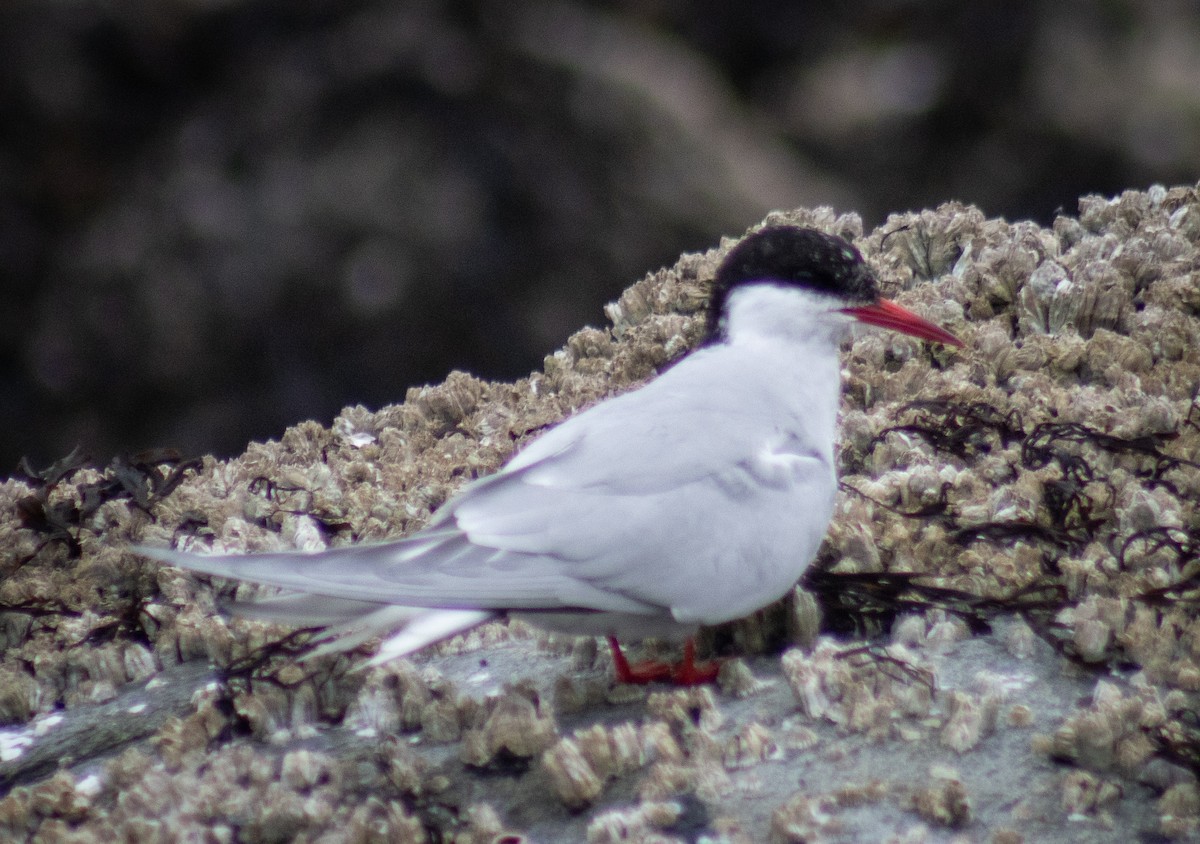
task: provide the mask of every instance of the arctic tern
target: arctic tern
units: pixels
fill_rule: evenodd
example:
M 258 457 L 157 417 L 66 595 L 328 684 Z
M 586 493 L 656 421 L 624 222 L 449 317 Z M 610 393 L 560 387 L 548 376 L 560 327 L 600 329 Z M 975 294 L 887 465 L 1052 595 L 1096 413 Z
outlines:
M 550 630 L 609 638 L 618 682 L 667 680 L 690 685 L 715 678 L 715 664 L 696 664 L 692 636 L 699 627 L 741 618 L 779 599 L 793 587 L 817 553 L 831 517 L 836 489 L 834 448 L 840 391 L 839 344 L 855 320 L 942 344 L 963 345 L 954 335 L 880 296 L 875 278 L 857 249 L 839 237 L 795 226 L 772 226 L 748 235 L 727 254 L 714 279 L 705 343 L 641 388 L 598 403 L 559 424 L 519 452 L 498 473 L 472 482 L 442 506 L 425 529 L 395 541 L 343 547 L 312 554 L 199 555 L 138 546 L 138 553 L 197 572 L 283 588 L 290 592 L 234 611 L 304 626 L 327 627 L 320 652 L 348 649 L 376 636 L 387 636 L 372 664 L 396 658 L 500 616 L 515 616 Z M 662 638 L 686 642 L 680 663 L 629 665 L 616 639 Z

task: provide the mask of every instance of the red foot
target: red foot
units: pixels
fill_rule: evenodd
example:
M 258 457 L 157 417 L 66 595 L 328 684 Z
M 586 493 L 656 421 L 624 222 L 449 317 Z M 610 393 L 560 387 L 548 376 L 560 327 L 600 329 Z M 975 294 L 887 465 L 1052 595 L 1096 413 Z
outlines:
M 698 665 L 695 662 L 695 648 L 693 640 L 689 638 L 685 645 L 683 659 L 675 665 L 657 661 L 647 661 L 631 665 L 621 650 L 615 637 L 609 635 L 608 639 L 612 653 L 616 677 L 618 683 L 635 684 L 644 684 L 668 680 L 679 686 L 691 686 L 712 682 L 716 679 L 719 669 L 719 663 L 715 660 Z

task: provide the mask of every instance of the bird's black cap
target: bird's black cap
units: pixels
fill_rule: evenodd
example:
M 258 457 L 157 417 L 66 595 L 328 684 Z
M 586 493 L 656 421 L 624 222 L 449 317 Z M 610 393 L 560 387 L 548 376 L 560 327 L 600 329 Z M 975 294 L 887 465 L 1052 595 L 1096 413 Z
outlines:
M 874 303 L 879 297 L 876 280 L 858 250 L 844 239 L 817 230 L 792 226 L 772 226 L 760 230 L 746 237 L 730 251 L 717 271 L 712 291 L 707 328 L 709 338 L 720 336 L 728 297 L 739 285 L 751 283 L 792 284 L 835 297 L 849 305 Z

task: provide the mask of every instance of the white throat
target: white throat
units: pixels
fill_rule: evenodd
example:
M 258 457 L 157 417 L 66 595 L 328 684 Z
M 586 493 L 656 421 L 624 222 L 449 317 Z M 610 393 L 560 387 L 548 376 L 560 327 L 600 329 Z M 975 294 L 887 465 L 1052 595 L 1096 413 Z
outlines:
M 854 319 L 838 312 L 839 302 L 835 297 L 787 284 L 758 283 L 743 285 L 731 292 L 726 302 L 725 331 L 730 343 L 734 344 L 749 340 L 771 340 L 803 345 L 820 345 L 836 350 Z

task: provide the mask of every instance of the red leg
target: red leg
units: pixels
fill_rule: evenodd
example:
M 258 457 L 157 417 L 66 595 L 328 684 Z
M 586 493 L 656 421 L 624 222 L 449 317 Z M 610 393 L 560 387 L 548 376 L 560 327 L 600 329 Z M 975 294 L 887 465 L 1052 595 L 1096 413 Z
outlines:
M 669 664 L 656 661 L 646 661 L 631 665 L 623 653 L 617 640 L 614 636 L 609 636 L 608 640 L 611 648 L 617 682 L 628 684 L 645 684 L 671 678 L 672 668 Z
M 678 685 L 689 686 L 712 682 L 716 678 L 719 668 L 718 662 L 714 661 L 699 665 L 695 664 L 695 648 L 693 640 L 689 638 L 685 646 L 683 660 L 676 665 L 655 661 L 647 661 L 631 665 L 623 653 L 615 637 L 609 635 L 608 640 L 610 645 L 617 682 L 629 684 L 644 684 L 669 680 Z
M 719 672 L 719 664 L 717 660 L 713 660 L 697 665 L 695 661 L 695 647 L 693 639 L 689 638 L 685 644 L 683 660 L 672 669 L 671 678 L 676 685 L 687 686 L 698 685 L 715 681 Z

